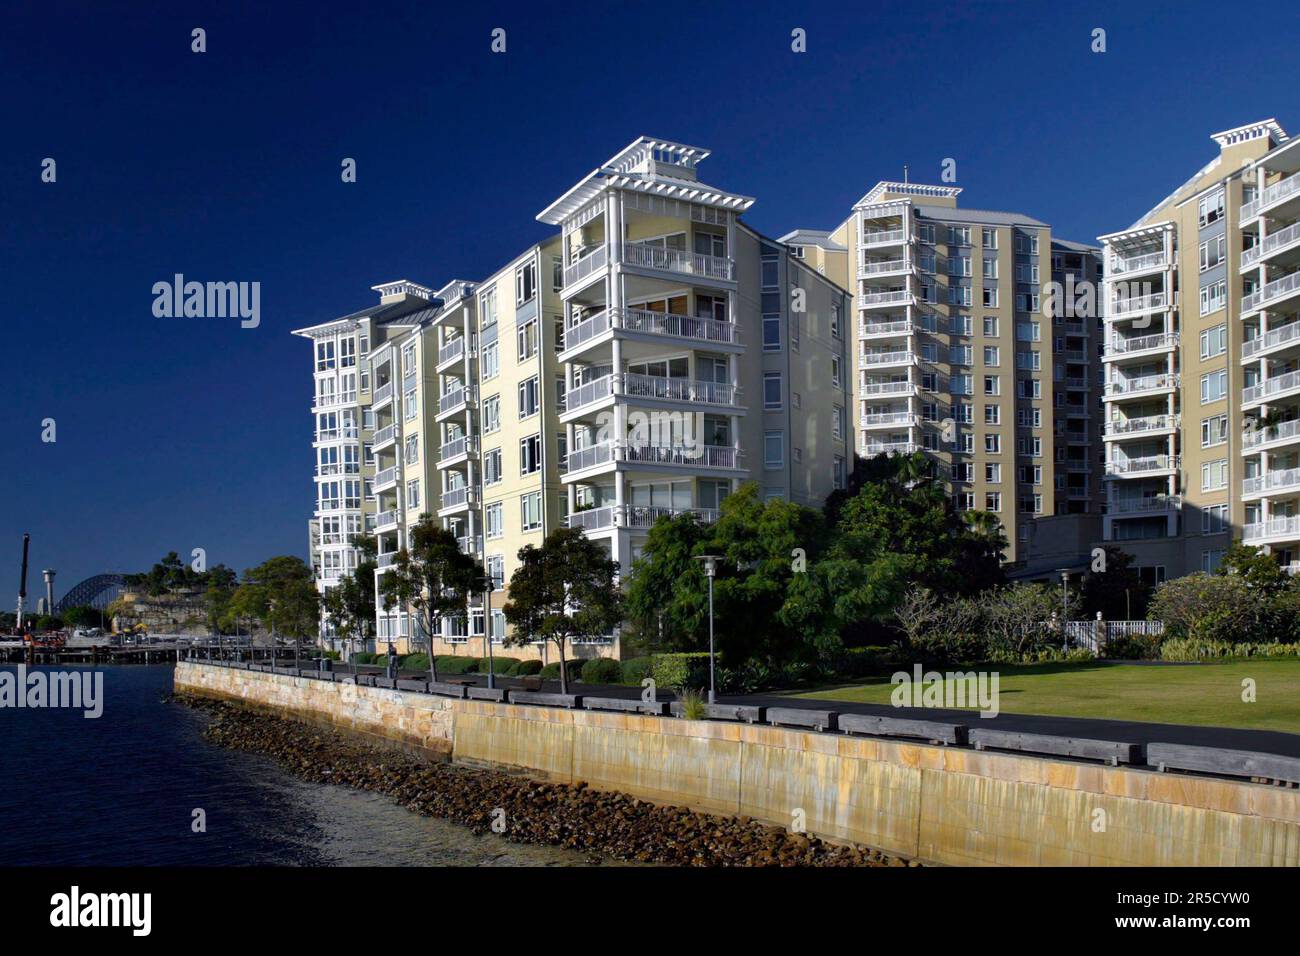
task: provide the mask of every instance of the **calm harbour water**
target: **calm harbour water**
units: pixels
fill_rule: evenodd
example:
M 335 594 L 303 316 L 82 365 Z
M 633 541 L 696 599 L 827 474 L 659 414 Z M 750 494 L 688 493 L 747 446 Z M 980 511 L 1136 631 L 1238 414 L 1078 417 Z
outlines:
M 232 865 L 561 866 L 588 865 L 586 856 L 555 848 L 516 845 L 492 835 L 476 836 L 461 826 L 411 813 L 379 795 L 300 781 L 283 772 L 270 758 L 222 749 L 203 740 L 204 715 L 164 700 L 171 689 L 171 666 L 95 667 L 104 674 L 104 711 L 99 719 L 85 719 L 78 710 L 0 708 L 0 819 L 4 820 L 0 865 Z M 190 826 L 196 807 L 206 811 L 207 833 L 193 833 Z

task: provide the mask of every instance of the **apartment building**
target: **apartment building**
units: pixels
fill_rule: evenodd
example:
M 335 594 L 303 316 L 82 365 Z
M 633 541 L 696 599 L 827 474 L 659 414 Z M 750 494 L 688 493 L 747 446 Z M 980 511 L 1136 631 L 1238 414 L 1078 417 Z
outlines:
M 1300 539 L 1291 519 L 1300 485 L 1296 456 L 1300 440 L 1292 426 L 1300 375 L 1289 376 L 1300 356 L 1300 342 L 1289 329 L 1300 311 L 1300 284 L 1289 281 L 1299 260 L 1293 242 L 1300 229 L 1288 231 L 1300 217 L 1300 202 L 1290 199 L 1299 152 L 1272 119 L 1213 134 L 1219 154 L 1130 228 L 1100 237 L 1104 247 L 1106 508 L 1104 538 L 1131 553 L 1152 582 L 1197 571 L 1213 571 L 1234 538 L 1277 551 L 1291 565 Z
M 725 498 L 746 481 L 756 481 L 764 495 L 816 506 L 845 482 L 853 453 L 847 415 L 849 298 L 845 290 L 739 220 L 753 200 L 700 183 L 696 169 L 708 150 L 642 137 L 597 168 L 536 217 L 561 233 L 533 246 L 482 281 L 453 281 L 436 291 L 407 282 L 382 286 L 379 307 L 296 332 L 330 348 L 361 356 L 350 397 L 347 459 L 356 491 L 336 530 L 334 499 L 322 491 L 315 521 L 322 591 L 357 563 L 346 539 L 362 527 L 376 534 L 379 546 L 376 588 L 420 515 L 432 514 L 461 540 L 462 549 L 481 558 L 496 586 L 489 597 L 474 596 L 464 618 L 444 621 L 431 641 L 434 653 L 481 653 L 486 628 L 498 645 L 507 633 L 502 609 L 519 550 L 565 524 L 580 527 L 629 570 L 657 518 L 686 511 L 712 522 Z M 380 605 L 378 638 L 403 652 L 428 643 L 403 609 Z M 317 396 L 328 391 L 331 411 L 345 387 L 322 384 L 345 373 L 337 362 L 317 371 Z M 571 650 L 578 657 L 619 653 L 616 633 Z M 321 447 L 334 445 L 331 419 L 316 423 Z M 510 651 L 511 656 L 546 656 L 544 645 Z
M 1049 225 L 1020 213 L 960 208 L 958 187 L 881 181 L 855 205 L 849 218 L 829 232 L 799 229 L 781 238 L 797 257 L 854 292 L 856 346 L 851 359 L 857 402 L 853 417 L 856 453 L 864 458 L 884 453 L 924 451 L 933 461 L 936 474 L 949 482 L 958 508 L 997 516 L 1008 538 L 1007 561 L 1024 568 L 1036 565 L 1035 540 L 1041 535 L 1055 562 L 1061 538 L 1096 537 L 1085 530 L 1095 521 L 1101 459 L 1093 452 L 1098 376 L 1094 326 L 1074 314 L 1054 318 L 1044 310 L 1043 286 L 1057 274 L 1095 275 L 1097 255 L 1090 247 L 1052 240 Z

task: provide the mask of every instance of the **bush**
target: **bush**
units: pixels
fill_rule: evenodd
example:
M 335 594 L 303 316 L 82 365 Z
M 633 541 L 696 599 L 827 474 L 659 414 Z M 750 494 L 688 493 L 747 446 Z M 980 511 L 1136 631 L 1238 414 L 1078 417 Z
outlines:
M 738 694 L 749 694 L 770 688 L 776 681 L 774 672 L 765 664 L 755 661 L 747 661 L 738 668 L 717 667 L 717 677 L 718 689 L 725 693 Z
M 429 671 L 429 662 L 428 655 L 424 653 L 415 653 L 402 658 L 399 665 L 402 670 L 413 671 Z
M 336 650 L 325 650 L 322 656 L 333 661 L 341 661 L 341 653 Z
M 699 687 L 708 685 L 709 669 L 709 655 L 705 652 L 656 654 L 652 656 L 651 675 L 659 687 L 668 688 Z
M 1280 643 L 1256 643 L 1246 642 L 1234 643 L 1212 640 L 1197 640 L 1189 638 L 1170 638 L 1160 646 L 1160 659 L 1168 661 L 1198 661 L 1229 658 L 1259 657 L 1264 658 L 1279 658 L 1300 656 L 1300 645 Z
M 522 663 L 519 659 L 494 655 L 492 659 L 492 665 L 494 676 L 512 676 L 516 674 L 518 666 Z M 487 674 L 489 665 L 488 658 L 484 657 L 479 660 L 478 673 Z
M 892 671 L 897 665 L 897 653 L 893 648 L 882 646 L 865 646 L 863 647 L 844 648 L 834 655 L 830 663 L 834 676 L 840 677 L 857 678 L 878 675 Z
M 445 655 L 440 655 L 436 657 L 438 674 L 461 675 L 477 671 L 479 664 L 479 658 L 471 656 Z
M 590 684 L 613 684 L 621 681 L 622 669 L 618 661 L 608 658 L 593 658 L 582 664 L 581 677 L 582 682 Z
M 702 720 L 707 718 L 707 710 L 705 701 L 700 691 L 689 689 L 683 689 L 678 694 L 678 699 L 682 706 L 681 718 L 695 720 Z
M 513 675 L 520 677 L 538 675 L 544 670 L 543 665 L 541 661 L 536 659 L 527 659 L 519 662 Z
M 352 660 L 355 664 L 366 665 L 371 665 L 375 663 L 378 655 L 372 652 L 358 652 L 352 656 Z
M 640 687 L 643 680 L 651 675 L 652 658 L 647 656 L 627 659 L 621 662 L 620 669 L 620 683 L 628 685 Z

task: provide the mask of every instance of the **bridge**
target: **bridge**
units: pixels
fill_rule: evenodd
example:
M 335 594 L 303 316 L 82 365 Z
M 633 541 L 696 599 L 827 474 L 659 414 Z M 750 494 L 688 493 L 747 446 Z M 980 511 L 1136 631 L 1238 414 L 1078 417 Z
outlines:
M 102 611 L 123 592 L 125 580 L 125 576 L 121 574 L 103 573 L 85 579 L 66 592 L 55 604 L 54 613 L 61 614 L 74 607 L 83 606 L 90 606 Z

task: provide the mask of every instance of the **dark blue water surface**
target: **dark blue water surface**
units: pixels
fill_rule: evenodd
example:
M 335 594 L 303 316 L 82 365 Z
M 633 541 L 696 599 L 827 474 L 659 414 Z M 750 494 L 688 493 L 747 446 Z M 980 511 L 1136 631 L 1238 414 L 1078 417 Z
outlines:
M 296 780 L 267 758 L 223 749 L 202 740 L 205 715 L 163 700 L 172 688 L 171 665 L 80 668 L 104 673 L 103 715 L 86 720 L 78 710 L 0 708 L 0 865 L 582 865 L 584 856 L 552 848 L 520 846 L 491 835 L 480 837 L 452 823 L 417 816 L 379 795 Z M 207 833 L 191 832 L 194 809 L 205 810 Z

